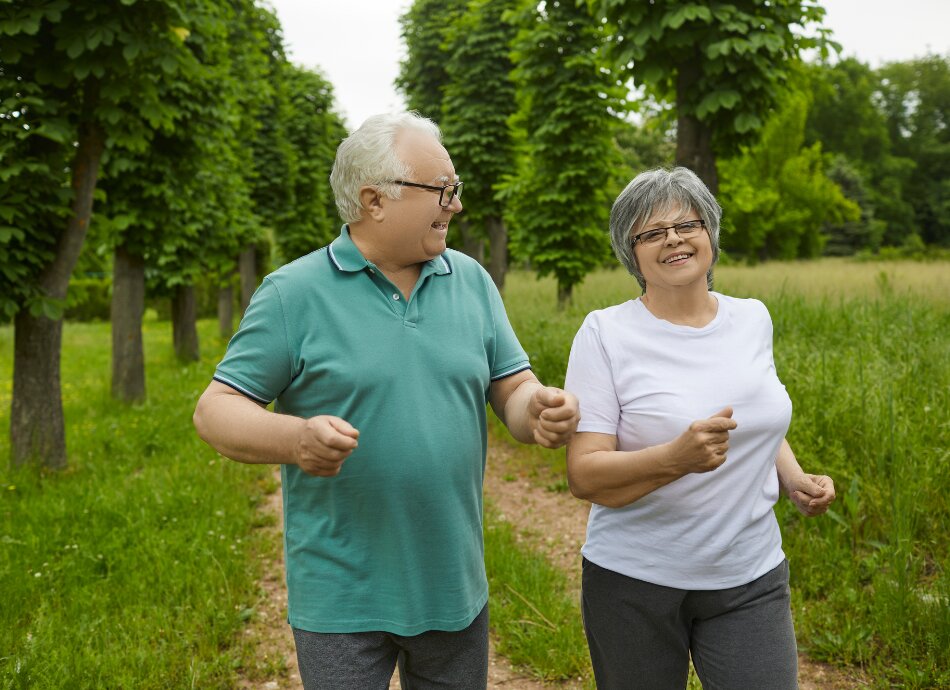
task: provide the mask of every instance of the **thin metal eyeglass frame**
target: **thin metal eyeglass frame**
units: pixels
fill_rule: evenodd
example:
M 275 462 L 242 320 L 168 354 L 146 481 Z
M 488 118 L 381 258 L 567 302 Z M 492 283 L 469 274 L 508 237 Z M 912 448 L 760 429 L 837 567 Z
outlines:
M 645 235 L 663 230 L 666 237 L 668 235 L 669 230 L 673 230 L 681 239 L 683 237 L 678 230 L 679 227 L 690 223 L 700 223 L 700 229 L 706 229 L 705 221 L 701 219 L 692 219 L 694 220 L 685 221 L 673 225 L 660 228 L 655 228 L 639 233 L 631 239 L 631 246 L 635 246 L 638 242 L 642 243 L 641 238 Z M 689 236 L 693 233 L 689 233 L 685 236 Z
M 442 208 L 447 208 L 451 203 L 453 198 L 460 198 L 462 192 L 463 182 L 460 181 L 456 183 L 446 185 L 442 187 L 398 180 L 394 180 L 393 183 L 398 185 L 426 189 L 432 191 L 439 191 L 440 195 L 439 204 Z M 444 201 L 445 190 L 452 189 L 452 192 L 447 202 Z

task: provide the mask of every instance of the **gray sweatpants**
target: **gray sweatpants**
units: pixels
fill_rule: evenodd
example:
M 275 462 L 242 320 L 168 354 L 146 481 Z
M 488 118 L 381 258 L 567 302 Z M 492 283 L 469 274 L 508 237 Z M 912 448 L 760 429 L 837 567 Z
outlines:
M 693 591 L 664 587 L 625 576 L 583 560 L 582 612 L 598 690 L 682 690 L 686 686 L 690 656 L 705 690 L 797 690 L 797 648 L 791 616 L 787 561 L 747 585 L 723 590 Z
M 429 631 L 413 636 L 402 636 L 385 632 L 341 633 L 316 633 L 293 628 L 299 669 L 305 690 L 387 690 L 398 659 L 401 683 L 403 690 L 429 690 L 450 688 L 454 690 L 485 690 L 487 685 L 489 616 L 487 604 L 470 625 L 461 631 Z

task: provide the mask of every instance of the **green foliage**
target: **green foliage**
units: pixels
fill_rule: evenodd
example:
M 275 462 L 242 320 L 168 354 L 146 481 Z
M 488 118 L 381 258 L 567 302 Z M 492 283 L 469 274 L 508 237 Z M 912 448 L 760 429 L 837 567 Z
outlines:
M 796 33 L 795 28 L 816 26 L 826 14 L 819 5 L 798 0 L 755 0 L 751 2 L 722 2 L 714 4 L 676 0 L 657 0 L 649 3 L 626 0 L 588 0 L 588 5 L 613 25 L 610 55 L 618 66 L 626 67 L 637 83 L 645 85 L 661 100 L 675 101 L 678 114 L 695 117 L 713 132 L 715 150 L 722 155 L 734 152 L 739 144 L 747 143 L 763 124 L 765 116 L 776 103 L 782 86 L 788 76 L 789 64 L 797 59 L 800 50 L 814 47 L 826 52 L 828 30 L 818 27 L 813 34 Z
M 885 116 L 875 104 L 875 94 L 880 87 L 880 82 L 870 67 L 854 58 L 846 58 L 832 65 L 820 63 L 805 66 L 801 75 L 811 94 L 811 106 L 808 113 L 806 128 L 807 144 L 821 142 L 825 150 L 841 154 L 857 164 L 869 165 L 878 164 L 892 149 Z
M 289 65 L 284 55 L 279 23 L 272 12 L 247 0 L 228 9 L 212 35 L 189 34 L 188 41 L 199 55 L 203 70 L 168 85 L 166 99 L 177 104 L 181 126 L 155 135 L 154 145 L 142 152 L 115 146 L 109 157 L 104 184 L 107 202 L 100 205 L 94 231 L 107 250 L 119 243 L 146 259 L 151 293 L 166 294 L 177 285 L 190 285 L 207 275 L 224 284 L 234 271 L 237 254 L 246 244 L 269 245 L 268 236 L 275 236 L 283 263 L 329 242 L 338 227 L 335 212 L 331 217 L 328 177 L 334 151 L 344 132 L 340 118 L 332 112 L 332 88 L 321 75 Z
M 447 28 L 445 41 L 447 81 L 444 88 L 442 106 L 442 126 L 445 144 L 465 185 L 465 218 L 481 238 L 486 235 L 483 227 L 479 228 L 487 217 L 501 218 L 504 210 L 503 202 L 496 196 L 496 189 L 503 175 L 510 173 L 514 166 L 514 155 L 508 119 L 516 111 L 515 86 L 509 77 L 513 66 L 508 53 L 517 29 L 503 19 L 503 15 L 516 5 L 516 0 L 471 0 L 463 15 Z
M 438 122 L 442 112 L 443 91 L 450 78 L 447 69 L 448 55 L 444 44 L 447 32 L 461 15 L 466 11 L 467 3 L 463 2 L 446 4 L 437 0 L 415 0 L 400 20 L 403 40 L 406 46 L 407 58 L 400 63 L 400 70 L 396 80 L 396 87 L 404 94 L 409 109 Z
M 193 0 L 187 3 L 160 1 L 132 6 L 126 3 L 54 0 L 29 6 L 0 5 L 0 31 L 5 45 L 0 60 L 0 93 L 4 94 L 0 115 L 0 176 L 3 180 L 0 193 L 0 240 L 5 250 L 0 256 L 2 308 L 7 315 L 46 297 L 39 286 L 41 273 L 53 264 L 59 239 L 64 234 L 72 196 L 69 189 L 77 142 L 94 130 L 105 131 L 111 144 L 144 151 L 157 130 L 170 130 L 181 113 L 166 97 L 165 87 L 174 79 L 187 79 L 201 71 L 201 63 L 185 39 L 192 33 L 214 32 L 216 2 Z
M 618 187 L 622 188 L 639 173 L 652 168 L 673 166 L 675 159 L 675 135 L 668 132 L 668 123 L 663 116 L 650 114 L 638 124 L 627 122 L 618 123 L 615 139 L 625 168 L 617 171 Z
M 329 183 L 329 177 L 337 146 L 347 134 L 342 119 L 333 110 L 334 104 L 332 86 L 321 74 L 287 64 L 283 71 L 284 87 L 288 94 L 288 109 L 285 127 L 288 142 L 295 154 L 296 163 L 291 180 L 293 203 L 285 210 L 281 223 L 274 229 L 281 264 L 295 259 L 331 242 L 336 235 L 342 222 L 338 217 Z
M 243 630 L 259 604 L 258 581 L 278 556 L 276 545 L 262 540 L 257 506 L 272 487 L 271 468 L 246 466 L 224 460 L 197 438 L 190 419 L 197 393 L 206 383 L 214 361 L 182 367 L 174 359 L 167 325 L 150 322 L 145 331 L 151 400 L 143 406 L 129 407 L 111 401 L 109 386 L 110 331 L 107 324 L 66 324 L 63 356 L 64 404 L 69 424 L 70 470 L 52 475 L 31 468 L 11 472 L 7 462 L 0 463 L 0 614 L 0 677 L 4 688 L 232 688 L 238 686 L 237 668 L 252 669 L 261 663 Z M 0 327 L 0 426 L 9 425 L 12 329 Z M 217 357 L 225 343 L 215 339 L 211 321 L 201 326 Z M 5 435 L 0 436 L 0 457 L 6 459 L 10 450 Z
M 606 30 L 572 1 L 548 2 L 541 11 L 532 3 L 526 4 L 515 19 L 521 28 L 513 46 L 514 77 L 518 90 L 519 110 L 511 122 L 519 134 L 519 159 L 516 171 L 507 177 L 503 190 L 514 255 L 530 261 L 541 276 L 552 274 L 557 278 L 560 302 L 568 300 L 574 287 L 608 255 L 607 218 L 615 190 L 612 171 L 620 164 L 613 138 L 623 94 L 602 56 Z
M 861 250 L 877 251 L 886 230 L 886 222 L 875 217 L 875 210 L 871 192 L 865 178 L 844 155 L 832 156 L 827 172 L 828 178 L 840 187 L 844 196 L 855 203 L 860 209 L 860 217 L 856 220 L 847 220 L 843 222 L 826 224 L 822 232 L 828 238 L 824 250 L 825 255 L 851 255 Z
M 741 149 L 741 156 L 719 162 L 722 178 L 720 200 L 723 210 L 723 245 L 732 255 L 754 259 L 815 257 L 821 254 L 826 239 L 820 232 L 825 223 L 839 224 L 858 220 L 860 213 L 858 206 L 843 195 L 840 188 L 825 175 L 820 145 L 804 146 L 804 125 L 808 103 L 804 94 L 789 91 L 782 109 L 775 113 L 763 129 L 758 143 Z
M 106 321 L 110 320 L 111 298 L 111 278 L 73 278 L 70 282 L 64 316 L 67 320 L 84 321 Z
M 909 229 L 919 234 L 925 243 L 950 246 L 950 126 L 947 115 L 950 111 L 950 56 L 929 55 L 916 60 L 886 65 L 878 70 L 880 81 L 879 102 L 885 114 L 895 155 L 913 161 L 902 196 L 906 210 L 912 210 L 888 229 L 887 244 L 899 245 Z M 892 232 L 899 228 L 898 222 L 903 223 L 903 232 Z
M 0 60 L 0 93 L 11 94 L 0 98 L 0 316 L 4 321 L 9 319 L 23 306 L 30 307 L 41 303 L 43 296 L 35 282 L 40 271 L 53 260 L 56 248 L 55 241 L 65 225 L 71 199 L 68 176 L 69 152 L 60 143 L 41 135 L 42 125 L 33 116 L 34 110 L 55 107 L 39 85 L 32 83 L 23 84 L 19 91 L 6 90 L 11 84 L 6 65 Z
M 801 72 L 811 96 L 811 102 L 806 123 L 806 142 L 810 145 L 820 141 L 823 151 L 837 155 L 829 168 L 829 176 L 841 185 L 846 195 L 861 206 L 862 216 L 860 223 L 828 228 L 834 237 L 829 250 L 838 253 L 850 253 L 865 248 L 875 249 L 886 236 L 890 242 L 899 242 L 904 233 L 915 232 L 914 209 L 904 198 L 915 166 L 913 160 L 895 155 L 885 114 L 880 107 L 881 76 L 868 66 L 850 57 L 833 65 L 821 64 L 811 65 Z
M 164 291 L 177 285 L 191 285 L 200 275 L 228 272 L 241 245 L 256 230 L 251 214 L 251 201 L 244 182 L 237 140 L 242 88 L 246 82 L 235 78 L 229 44 L 237 41 L 236 18 L 229 5 L 221 5 L 219 21 L 209 23 L 207 32 L 190 31 L 186 42 L 195 53 L 200 67 L 165 85 L 165 101 L 177 112 L 172 126 L 154 134 L 152 145 L 144 150 L 117 144 L 110 150 L 101 185 L 107 196 L 95 220 L 97 239 L 105 244 L 89 249 L 101 252 L 120 245 L 145 259 L 153 290 Z M 250 54 L 254 46 L 244 46 Z

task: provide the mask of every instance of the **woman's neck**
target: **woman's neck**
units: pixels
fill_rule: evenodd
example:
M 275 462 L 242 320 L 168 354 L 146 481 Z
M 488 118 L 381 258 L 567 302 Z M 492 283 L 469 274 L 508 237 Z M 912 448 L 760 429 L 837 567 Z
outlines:
M 711 295 L 705 285 L 699 285 L 695 288 L 666 290 L 655 287 L 648 287 L 645 293 L 641 296 L 641 301 L 650 313 L 659 318 L 675 324 L 700 328 L 709 324 L 715 317 L 718 311 L 718 302 L 715 297 Z

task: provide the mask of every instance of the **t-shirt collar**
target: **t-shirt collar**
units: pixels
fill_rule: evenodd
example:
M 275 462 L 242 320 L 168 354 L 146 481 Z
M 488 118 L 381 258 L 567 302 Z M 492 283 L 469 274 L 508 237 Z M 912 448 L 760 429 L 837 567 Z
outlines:
M 351 272 L 359 272 L 372 265 L 363 256 L 351 238 L 348 226 L 343 224 L 340 235 L 328 246 L 328 256 L 333 266 L 340 271 Z M 452 273 L 452 269 L 444 253 L 424 263 L 420 278 L 430 274 L 445 275 Z

